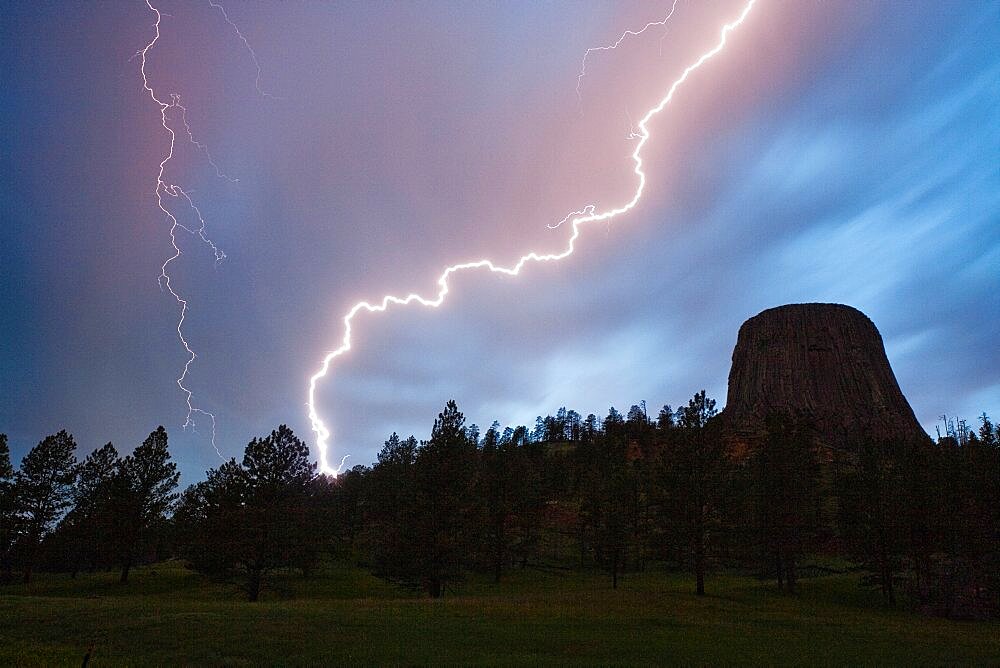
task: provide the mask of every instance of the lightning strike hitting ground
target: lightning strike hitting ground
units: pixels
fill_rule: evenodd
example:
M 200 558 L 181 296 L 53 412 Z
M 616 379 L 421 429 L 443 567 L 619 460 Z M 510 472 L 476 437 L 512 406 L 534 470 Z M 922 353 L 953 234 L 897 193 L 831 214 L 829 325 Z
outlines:
M 211 444 L 219 456 L 224 457 L 216 444 L 216 415 L 196 406 L 193 400 L 193 391 L 185 384 L 192 364 L 197 356 L 183 333 L 188 310 L 188 302 L 173 288 L 169 268 L 182 254 L 177 242 L 177 230 L 182 230 L 198 238 L 212 250 L 217 264 L 226 258 L 225 253 L 207 236 L 205 218 L 188 193 L 180 186 L 165 180 L 166 166 L 174 156 L 177 134 L 170 124 L 180 122 L 189 142 L 199 150 L 214 169 L 218 177 L 235 184 L 239 180 L 224 173 L 213 159 L 207 146 L 195 139 L 187 118 L 187 110 L 178 94 L 169 94 L 169 103 L 157 97 L 146 73 L 147 57 L 160 38 L 161 12 L 151 4 L 151 0 L 146 0 L 146 4 L 155 15 L 154 36 L 148 44 L 136 54 L 141 60 L 140 70 L 144 89 L 159 108 L 161 125 L 170 136 L 169 149 L 160 163 L 154 192 L 158 206 L 170 222 L 169 236 L 174 253 L 163 262 L 158 280 L 160 287 L 168 292 L 180 307 L 180 312 L 176 327 L 177 336 L 188 357 L 183 366 L 182 372 L 175 382 L 184 396 L 187 409 L 183 429 L 196 426 L 193 416 L 198 413 L 209 419 L 211 424 Z M 209 0 L 209 5 L 221 12 L 224 19 L 235 31 L 246 47 L 257 69 L 255 85 L 259 94 L 266 97 L 274 97 L 260 89 L 261 70 L 254 52 L 240 30 L 229 18 L 223 6 Z M 178 201 L 182 201 L 195 216 L 199 224 L 197 228 L 189 227 L 181 223 L 165 202 L 165 197 Z
M 739 16 L 722 27 L 719 40 L 713 48 L 703 54 L 674 81 L 658 104 L 647 111 L 637 126 L 639 139 L 631 155 L 634 164 L 633 172 L 638 178 L 638 185 L 631 199 L 623 205 L 598 213 L 593 205 L 568 215 L 573 229 L 564 251 L 545 255 L 530 251 L 510 267 L 497 266 L 489 259 L 480 259 L 448 266 L 437 280 L 439 290 L 433 299 L 411 293 L 403 297 L 387 295 L 374 304 L 367 301 L 356 302 L 343 318 L 344 334 L 340 346 L 326 355 L 319 370 L 310 377 L 307 406 L 312 429 L 316 433 L 320 472 L 335 476 L 341 471 L 348 455 L 344 455 L 336 468 L 330 466 L 328 455 L 330 431 L 316 409 L 315 396 L 318 382 L 328 374 L 333 360 L 352 349 L 352 323 L 356 315 L 362 311 L 377 313 L 386 311 L 390 305 L 404 306 L 415 302 L 426 307 L 437 308 L 443 303 L 449 291 L 449 279 L 452 274 L 473 269 L 487 269 L 492 272 L 516 277 L 528 262 L 552 262 L 564 259 L 573 253 L 580 233 L 580 226 L 589 223 L 609 220 L 627 212 L 637 205 L 644 191 L 646 182 L 641 151 L 650 137 L 647 126 L 650 120 L 665 108 L 680 85 L 684 83 L 692 72 L 724 49 L 730 32 L 742 24 L 758 0 L 748 0 Z
M 582 94 L 581 90 L 583 80 L 586 75 L 586 66 L 588 57 L 592 52 L 599 51 L 614 50 L 627 38 L 631 36 L 639 36 L 648 29 L 655 26 L 664 26 L 674 14 L 677 4 L 679 0 L 674 0 L 670 10 L 666 17 L 660 21 L 647 23 L 643 28 L 637 31 L 627 30 L 612 44 L 604 46 L 588 48 L 582 59 L 580 72 L 577 78 L 576 92 L 578 97 L 578 101 L 582 104 Z

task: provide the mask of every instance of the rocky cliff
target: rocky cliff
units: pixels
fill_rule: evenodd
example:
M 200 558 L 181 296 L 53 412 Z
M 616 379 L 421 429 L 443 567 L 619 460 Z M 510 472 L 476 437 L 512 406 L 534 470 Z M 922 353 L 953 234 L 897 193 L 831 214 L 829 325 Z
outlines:
M 749 435 L 760 431 L 765 414 L 773 411 L 808 415 L 821 440 L 834 447 L 844 447 L 857 438 L 927 438 L 899 387 L 888 361 L 881 336 L 872 321 L 858 310 L 844 304 L 789 304 L 766 310 L 746 321 L 740 329 L 732 360 L 724 422 L 735 432 Z

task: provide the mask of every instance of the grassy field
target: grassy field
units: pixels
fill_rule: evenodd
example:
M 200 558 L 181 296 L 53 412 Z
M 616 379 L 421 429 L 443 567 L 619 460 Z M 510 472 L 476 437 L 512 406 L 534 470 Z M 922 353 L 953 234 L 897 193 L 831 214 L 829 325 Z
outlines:
M 716 577 L 708 580 L 709 597 L 695 597 L 690 579 L 664 574 L 629 575 L 615 592 L 606 577 L 576 574 L 554 575 L 531 571 L 516 573 L 500 586 L 473 579 L 458 593 L 433 602 L 393 587 L 356 570 L 334 569 L 309 579 L 287 578 L 260 603 L 245 603 L 231 586 L 211 584 L 171 562 L 137 570 L 128 586 L 118 585 L 114 574 L 84 575 L 74 581 L 67 576 L 42 576 L 30 586 L 14 585 L 0 590 L 0 665 L 79 665 L 88 647 L 93 646 L 91 665 L 119 665 L 476 664 L 794 664 L 809 665 L 1000 664 L 1000 624 L 956 622 L 882 610 L 872 593 L 858 589 L 856 576 L 833 576 L 803 580 L 800 596 L 779 595 L 771 586 L 743 578 Z

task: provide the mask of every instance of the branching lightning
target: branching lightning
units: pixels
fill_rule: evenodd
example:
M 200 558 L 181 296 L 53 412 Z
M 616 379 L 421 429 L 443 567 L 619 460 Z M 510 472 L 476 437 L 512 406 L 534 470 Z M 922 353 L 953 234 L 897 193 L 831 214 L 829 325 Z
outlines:
M 631 155 L 634 164 L 633 173 L 638 177 L 638 183 L 631 199 L 621 206 L 598 212 L 593 204 L 566 216 L 573 228 L 564 251 L 548 254 L 529 252 L 510 267 L 498 266 L 488 259 L 480 259 L 448 266 L 436 281 L 439 287 L 435 297 L 429 298 L 413 293 L 403 296 L 386 295 L 376 302 L 361 301 L 352 306 L 343 318 L 344 333 L 340 346 L 326 355 L 319 370 L 310 377 L 307 403 L 309 420 L 317 437 L 320 472 L 336 476 L 341 470 L 349 454 L 343 456 L 336 468 L 330 466 L 328 455 L 330 431 L 316 409 L 315 398 L 318 382 L 327 375 L 334 360 L 352 349 L 352 326 L 355 316 L 362 312 L 379 313 L 386 311 L 390 306 L 404 306 L 415 302 L 425 307 L 438 308 L 449 293 L 449 279 L 453 274 L 473 269 L 486 269 L 494 273 L 517 276 L 525 265 L 531 262 L 552 262 L 564 259 L 574 252 L 582 224 L 606 221 L 630 211 L 638 204 L 645 190 L 646 180 L 641 153 L 650 137 L 648 123 L 670 103 L 676 91 L 694 71 L 725 48 L 729 33 L 742 24 L 758 0 L 748 0 L 739 16 L 722 27 L 719 40 L 713 48 L 704 53 L 671 84 L 664 97 L 642 117 L 637 126 L 638 141 Z M 615 45 L 630 34 L 638 34 L 629 31 Z M 598 47 L 592 51 L 614 47 Z
M 580 103 L 582 103 L 582 86 L 583 80 L 586 75 L 586 66 L 589 55 L 593 52 L 600 51 L 614 50 L 625 40 L 629 37 L 634 37 L 642 34 L 647 30 L 655 26 L 665 26 L 674 13 L 679 0 L 674 0 L 670 10 L 666 17 L 659 21 L 647 23 L 644 27 L 637 31 L 627 30 L 612 44 L 603 46 L 588 48 L 583 57 L 581 63 L 581 68 L 577 78 L 576 92 Z
M 163 15 L 149 0 L 145 0 L 147 7 L 155 14 L 154 37 L 136 54 L 140 59 L 140 69 L 144 90 L 159 108 L 161 125 L 170 137 L 168 150 L 160 162 L 154 192 L 158 207 L 170 222 L 169 235 L 174 253 L 163 261 L 158 279 L 159 286 L 171 295 L 180 308 L 176 329 L 177 336 L 187 355 L 180 376 L 174 381 L 184 396 L 187 409 L 183 428 L 195 427 L 194 414 L 200 414 L 209 419 L 211 426 L 211 443 L 218 455 L 223 456 L 216 443 L 216 415 L 194 404 L 193 392 L 186 384 L 191 367 L 197 356 L 183 332 L 189 308 L 188 303 L 172 285 L 170 266 L 183 255 L 177 241 L 178 229 L 196 237 L 211 249 L 217 265 L 227 257 L 208 235 L 204 216 L 188 192 L 179 185 L 168 181 L 165 174 L 167 164 L 173 159 L 177 140 L 177 133 L 171 123 L 180 123 L 189 142 L 201 152 L 219 177 L 235 184 L 239 179 L 228 176 L 213 159 L 207 145 L 196 139 L 187 118 L 187 108 L 182 104 L 180 95 L 171 92 L 168 102 L 158 97 L 148 78 L 146 70 L 148 54 L 161 38 L 160 26 Z M 255 85 L 258 93 L 265 97 L 273 97 L 260 88 L 261 69 L 255 53 L 238 27 L 230 19 L 222 5 L 209 0 L 209 5 L 220 11 L 227 24 L 231 26 L 246 47 L 257 70 Z M 168 201 L 182 202 L 199 222 L 197 228 L 184 225 L 171 210 Z
M 208 0 L 208 4 L 219 11 L 225 21 L 234 31 L 237 36 L 243 43 L 250 56 L 253 63 L 256 69 L 255 88 L 258 94 L 265 98 L 280 99 L 275 96 L 263 90 L 260 83 L 262 75 L 262 71 L 256 54 L 249 42 L 240 29 L 229 17 L 223 5 L 212 0 Z

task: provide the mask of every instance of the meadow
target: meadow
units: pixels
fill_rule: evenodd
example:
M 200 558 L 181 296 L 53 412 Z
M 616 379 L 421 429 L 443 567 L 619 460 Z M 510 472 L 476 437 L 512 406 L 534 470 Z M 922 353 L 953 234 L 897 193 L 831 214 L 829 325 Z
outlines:
M 233 586 L 210 582 L 174 561 L 137 569 L 128 585 L 118 585 L 117 574 L 41 575 L 31 585 L 10 585 L 0 590 L 0 665 L 78 665 L 91 647 L 90 666 L 113 665 L 488 664 L 580 665 L 723 664 L 843 665 L 996 665 L 1000 660 L 1000 623 L 960 622 L 883 609 L 876 593 L 859 588 L 857 574 L 834 575 L 804 579 L 798 596 L 778 593 L 772 584 L 745 577 L 717 576 L 708 579 L 708 596 L 695 597 L 693 580 L 682 575 L 652 572 L 626 575 L 615 591 L 604 574 L 554 573 L 528 569 L 513 573 L 501 584 L 475 578 L 435 601 L 385 583 L 358 569 L 331 566 L 311 576 L 280 576 L 257 604 L 245 602 Z

